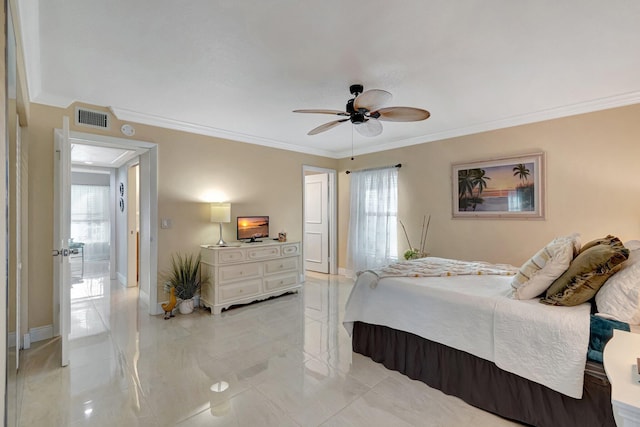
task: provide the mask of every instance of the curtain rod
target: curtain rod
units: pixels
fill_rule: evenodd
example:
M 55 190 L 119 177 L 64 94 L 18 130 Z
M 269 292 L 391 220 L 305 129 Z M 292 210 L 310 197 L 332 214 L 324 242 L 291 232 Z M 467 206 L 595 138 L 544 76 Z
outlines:
M 395 165 L 393 165 L 380 167 L 363 169 L 357 171 L 367 171 L 383 169 L 392 168 L 390 167 L 401 168 L 403 164 L 399 163 Z M 352 172 L 348 170 L 347 169 L 346 174 L 350 174 Z

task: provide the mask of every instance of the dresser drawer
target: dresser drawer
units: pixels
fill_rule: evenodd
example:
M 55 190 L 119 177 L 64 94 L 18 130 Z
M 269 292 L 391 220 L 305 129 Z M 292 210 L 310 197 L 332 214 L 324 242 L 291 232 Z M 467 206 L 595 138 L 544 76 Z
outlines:
M 282 249 L 282 253 L 284 257 L 285 256 L 298 255 L 300 251 L 299 246 L 298 244 L 290 244 L 288 245 L 283 245 L 281 249 Z
M 247 279 L 256 277 L 260 277 L 262 274 L 262 263 L 247 263 L 249 264 L 244 264 L 225 266 L 219 268 L 219 279 L 220 283 L 223 283 L 231 281 L 235 281 L 241 279 Z
M 269 261 L 264 262 L 265 274 L 270 274 L 289 271 L 296 270 L 298 269 L 298 257 L 294 257 L 290 258 L 287 258 Z
M 218 251 L 219 263 L 230 263 L 237 262 L 245 260 L 245 252 L 240 249 L 232 249 L 230 250 Z
M 218 304 L 226 302 L 256 295 L 260 293 L 262 279 L 251 279 L 253 280 L 244 281 L 226 285 L 219 286 L 218 290 L 219 294 L 219 299 Z
M 280 288 L 292 286 L 297 284 L 297 272 L 292 274 L 275 277 L 264 279 L 265 291 L 270 291 L 275 290 Z
M 257 248 L 252 248 L 247 250 L 247 255 L 248 259 L 252 260 L 256 260 L 272 258 L 280 256 L 280 248 L 277 246 L 269 246 L 271 247 Z

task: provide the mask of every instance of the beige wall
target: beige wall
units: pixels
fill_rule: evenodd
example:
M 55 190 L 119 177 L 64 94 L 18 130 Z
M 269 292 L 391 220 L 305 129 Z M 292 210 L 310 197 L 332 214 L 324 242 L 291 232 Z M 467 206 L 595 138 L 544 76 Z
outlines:
M 625 240 L 640 238 L 640 179 L 636 176 L 640 159 L 640 105 L 625 107 L 461 137 L 356 157 L 354 161 L 342 158 L 339 169 L 339 266 L 346 267 L 346 240 L 349 215 L 349 179 L 344 170 L 403 163 L 399 173 L 399 217 L 407 227 L 414 246 L 418 244 L 423 215 L 430 213 L 432 217 L 426 249 L 434 256 L 520 264 L 555 236 L 580 231 L 584 241 L 611 233 Z M 541 151 L 546 152 L 546 220 L 451 219 L 452 196 L 451 164 L 530 153 Z M 402 252 L 408 248 L 404 236 L 399 232 L 399 247 Z
M 273 234 L 286 229 L 289 240 L 300 240 L 302 233 L 302 166 L 306 164 L 326 168 L 337 168 L 337 160 L 181 132 L 134 124 L 136 131 L 135 139 L 158 144 L 158 219 L 169 218 L 173 224 L 172 229 L 158 229 L 158 266 L 160 272 L 166 269 L 172 252 L 197 252 L 200 244 L 218 241 L 218 226 L 209 222 L 209 208 L 205 201 L 206 194 L 213 192 L 224 192 L 232 206 L 232 218 L 239 215 L 270 215 Z M 31 103 L 31 119 L 25 136 L 29 141 L 30 157 L 29 174 L 29 222 L 31 226 L 29 236 L 29 316 L 29 327 L 47 326 L 52 323 L 52 263 L 51 259 L 53 191 L 53 129 L 61 127 L 63 114 L 73 117 L 73 106 L 66 110 Z M 123 138 L 119 131 L 122 123 L 114 119 L 111 132 L 95 131 L 71 125 L 71 130 L 105 134 Z M 225 240 L 235 240 L 235 223 L 223 225 Z
M 208 222 L 208 207 L 204 200 L 208 192 L 224 192 L 232 205 L 232 215 L 270 214 L 274 233 L 284 229 L 291 240 L 300 240 L 302 224 L 302 164 L 339 169 L 338 210 L 339 267 L 346 268 L 346 246 L 349 211 L 349 179 L 344 170 L 403 163 L 399 176 L 399 214 L 414 241 L 418 241 L 423 214 L 432 214 L 427 248 L 433 255 L 519 264 L 556 235 L 580 231 L 585 241 L 611 232 L 625 240 L 640 237 L 640 181 L 634 179 L 640 152 L 636 139 L 640 132 L 640 105 L 636 105 L 397 149 L 348 159 L 336 160 L 136 124 L 135 139 L 157 143 L 159 147 L 159 197 L 158 218 L 172 218 L 173 229 L 159 229 L 159 271 L 164 271 L 172 253 L 196 251 L 199 244 L 218 240 L 217 226 Z M 451 219 L 451 163 L 478 160 L 538 152 L 546 152 L 546 221 Z M 52 310 L 50 249 L 52 237 L 52 217 L 53 129 L 60 126 L 63 114 L 72 115 L 72 111 L 32 104 L 30 124 L 26 132 L 30 147 L 29 244 L 30 310 L 29 327 L 52 324 Z M 235 224 L 224 225 L 225 240 L 235 239 Z M 111 135 L 122 137 L 117 130 L 122 123 L 114 120 Z M 399 246 L 403 251 L 407 246 L 401 233 Z M 71 130 L 87 132 L 86 128 L 75 128 Z

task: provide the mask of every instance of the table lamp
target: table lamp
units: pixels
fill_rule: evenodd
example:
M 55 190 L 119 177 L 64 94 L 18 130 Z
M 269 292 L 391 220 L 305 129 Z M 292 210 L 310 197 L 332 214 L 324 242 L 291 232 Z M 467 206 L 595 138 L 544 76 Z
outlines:
M 210 208 L 210 221 L 219 224 L 219 230 L 220 238 L 216 245 L 223 246 L 227 243 L 223 240 L 222 229 L 222 223 L 230 223 L 230 203 L 211 203 Z

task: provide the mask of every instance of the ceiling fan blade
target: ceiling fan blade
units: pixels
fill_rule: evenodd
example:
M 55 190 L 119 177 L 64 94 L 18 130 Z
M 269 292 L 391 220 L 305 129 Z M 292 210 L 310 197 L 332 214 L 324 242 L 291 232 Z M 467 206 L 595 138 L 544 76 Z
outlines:
M 315 128 L 308 132 L 308 135 L 315 135 L 322 132 L 326 131 L 344 122 L 350 120 L 348 119 L 341 119 L 333 121 L 324 124 Z
M 297 110 L 293 110 L 293 112 L 300 113 L 310 113 L 329 114 L 347 116 L 348 116 L 348 113 L 339 110 L 321 109 L 299 109 Z
M 391 93 L 383 90 L 376 89 L 372 89 L 364 92 L 356 97 L 354 101 L 354 108 L 357 110 L 363 108 L 369 111 L 377 110 L 383 105 L 390 101 L 392 97 Z
M 357 132 L 366 137 L 373 137 L 378 135 L 382 133 L 383 128 L 381 123 L 377 119 L 369 118 L 368 120 L 362 123 L 354 123 L 354 126 Z
M 403 122 L 418 121 L 424 120 L 430 117 L 429 111 L 421 109 L 409 107 L 386 107 L 388 108 L 383 108 L 371 113 L 373 115 L 379 114 L 378 120 L 387 121 Z

